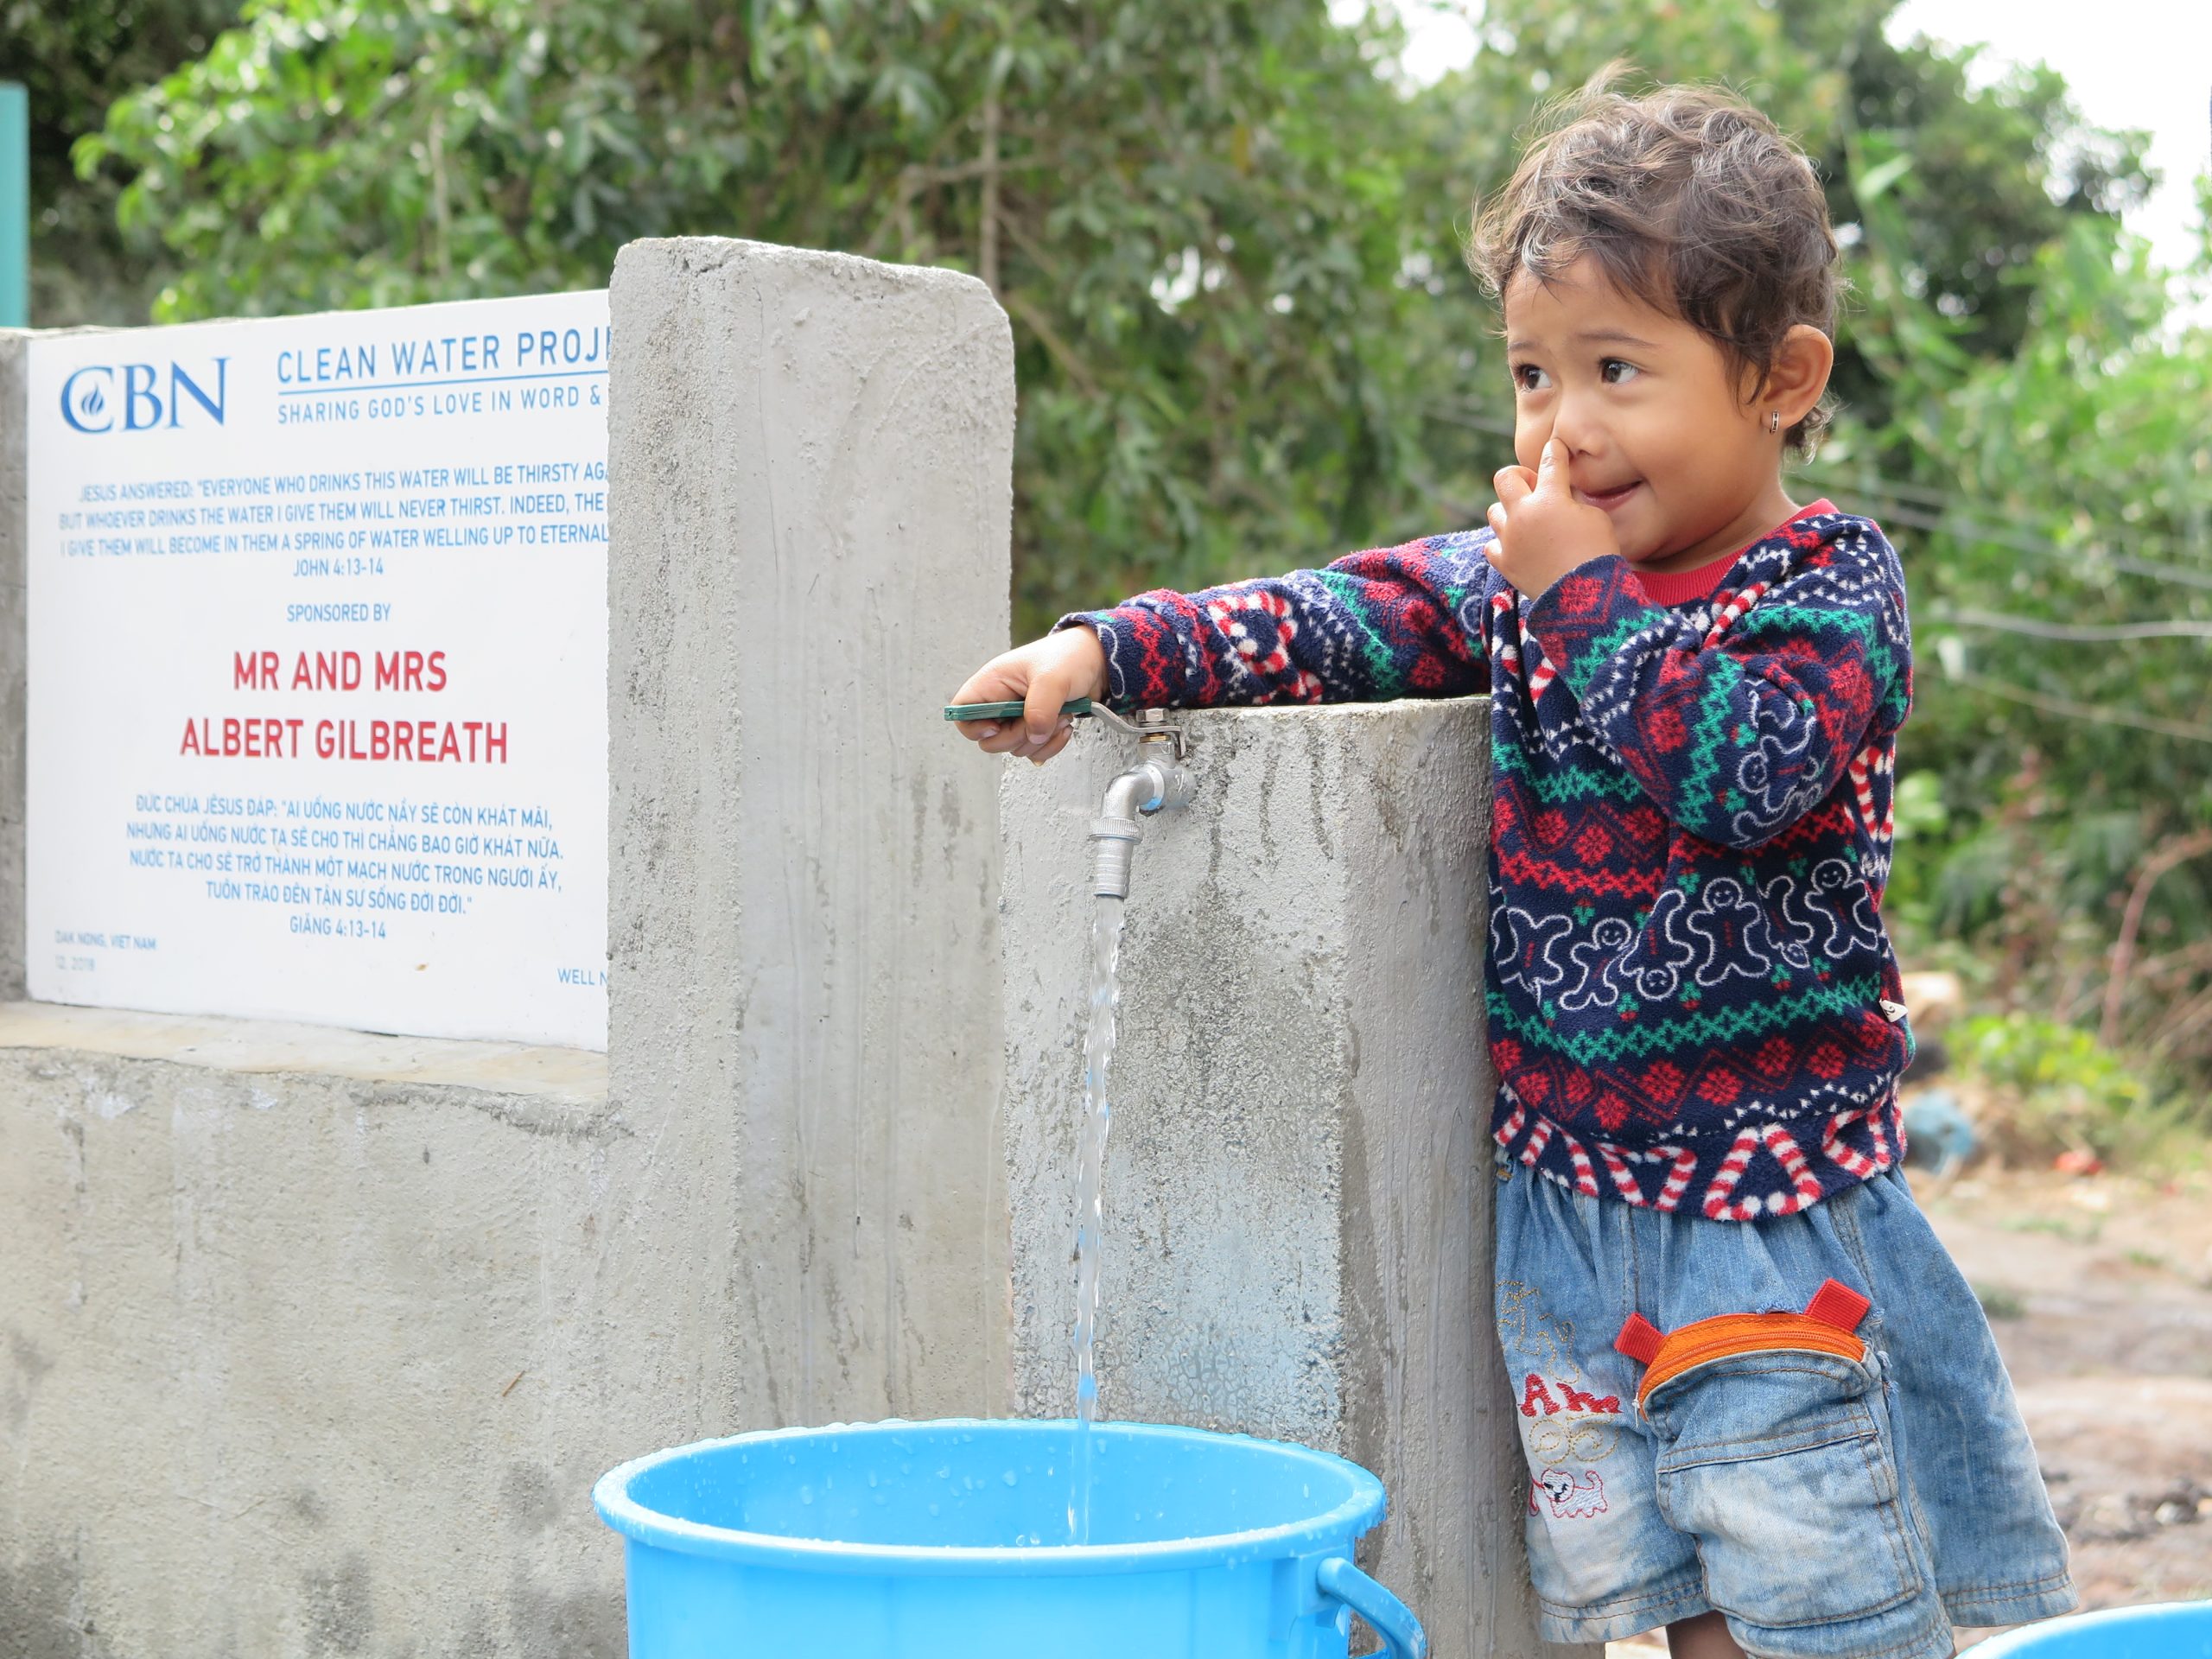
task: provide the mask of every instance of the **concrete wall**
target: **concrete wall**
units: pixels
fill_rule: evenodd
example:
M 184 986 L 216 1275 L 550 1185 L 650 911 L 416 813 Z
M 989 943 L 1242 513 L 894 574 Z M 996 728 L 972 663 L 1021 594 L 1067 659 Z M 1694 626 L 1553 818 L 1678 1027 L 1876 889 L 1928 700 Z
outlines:
M 379 1037 L 307 1027 L 0 1004 L 0 1656 L 7 1659 L 612 1659 L 623 1650 L 619 1546 L 588 1512 L 590 1480 L 629 1454 L 706 1435 L 792 1421 L 1068 1409 L 1072 1151 L 1084 961 L 1084 829 L 1126 749 L 1090 733 L 1050 769 L 1002 768 L 948 737 L 938 705 L 1005 639 L 1014 386 L 1007 324 L 982 285 L 962 276 L 721 240 L 628 247 L 612 282 L 610 1054 Z M 1530 1653 L 1508 1404 L 1490 1330 L 1484 1071 L 1478 998 L 1486 751 L 1477 703 L 1197 716 L 1198 798 L 1138 849 L 1109 1195 L 1103 1373 L 1109 1413 L 1250 1429 L 1339 1449 L 1385 1476 L 1395 1510 L 1369 1562 L 1421 1609 L 1445 1659 Z M 22 411 L 18 336 L 0 338 L 0 973 L 21 973 Z
M 1212 712 L 1186 716 L 1196 800 L 1150 820 L 1136 855 L 1122 955 L 1121 1039 L 1112 1071 L 1099 1368 L 1104 1414 L 1284 1437 L 1349 1455 L 1383 1477 L 1393 1507 L 1363 1560 L 1419 1611 L 1442 1659 L 1537 1652 L 1519 1531 L 1522 1459 L 1492 1328 L 1487 1123 L 1491 1086 L 1480 998 L 1489 792 L 1486 704 L 1460 701 L 1363 708 Z M 1071 1229 L 1088 954 L 1085 831 L 1111 777 L 1133 761 L 1134 744 L 1092 727 L 1046 769 L 1010 768 L 1005 783 L 1007 1127 L 1013 1202 L 1016 1403 L 1026 1414 L 1072 1411 Z
M 1002 1157 L 992 1135 L 1002 1052 L 995 962 L 995 770 L 946 738 L 937 708 L 969 665 L 1005 645 L 1014 388 L 1007 324 L 979 283 L 953 275 L 720 241 L 630 248 L 613 281 L 610 1055 L 14 1005 L 0 1019 L 0 1655 L 9 1659 L 613 1659 L 623 1650 L 620 1543 L 589 1512 L 589 1482 L 626 1456 L 706 1435 L 792 1421 L 1001 1410 L 1008 1395 Z M 20 926 L 21 747 L 20 426 L 0 428 L 0 908 Z M 0 406 L 16 360 L 0 341 Z

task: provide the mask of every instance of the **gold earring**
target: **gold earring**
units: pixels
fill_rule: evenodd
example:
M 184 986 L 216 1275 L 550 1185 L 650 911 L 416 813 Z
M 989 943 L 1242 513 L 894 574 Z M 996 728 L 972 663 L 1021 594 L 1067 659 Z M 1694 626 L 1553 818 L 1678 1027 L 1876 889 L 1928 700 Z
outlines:
M 1778 410 L 1770 410 L 1767 427 L 1770 434 L 1778 432 L 1780 429 L 1780 415 Z

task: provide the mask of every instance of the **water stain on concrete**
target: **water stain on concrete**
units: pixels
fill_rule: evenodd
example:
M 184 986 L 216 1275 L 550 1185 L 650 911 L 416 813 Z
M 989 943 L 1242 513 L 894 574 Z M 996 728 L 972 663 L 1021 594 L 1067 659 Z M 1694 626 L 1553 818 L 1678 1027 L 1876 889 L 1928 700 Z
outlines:
M 490 1659 L 499 1652 L 499 1644 L 486 1609 L 480 1605 L 469 1609 L 461 1624 L 461 1633 L 457 1642 L 447 1650 L 448 1659 Z
M 16 1369 L 28 1389 L 35 1389 L 53 1368 L 53 1362 L 39 1345 L 10 1325 L 7 1336 L 7 1351 L 11 1360 L 16 1360 Z
M 309 1653 L 314 1655 L 362 1653 L 374 1629 L 371 1573 L 366 1555 L 356 1551 L 346 1555 L 334 1570 L 308 1573 L 302 1580 L 303 1623 Z
M 32 1396 L 42 1379 L 52 1370 L 54 1362 L 26 1335 L 10 1326 L 8 1339 L 12 1368 L 3 1408 L 10 1435 L 20 1438 L 27 1428 Z
M 585 1591 L 554 1594 L 519 1579 L 511 1585 L 507 1601 L 513 1650 L 519 1659 L 624 1659 L 627 1652 L 626 1612 L 620 1593 Z
M 11 1659 L 105 1659 L 108 1650 L 99 1640 L 84 1606 L 80 1568 L 76 1560 L 50 1548 L 20 1562 L 0 1558 L 0 1652 Z
M 561 1508 L 553 1480 L 546 1470 L 518 1462 L 511 1464 L 502 1484 L 502 1507 L 509 1530 L 522 1535 L 535 1535 L 555 1525 L 561 1516 Z

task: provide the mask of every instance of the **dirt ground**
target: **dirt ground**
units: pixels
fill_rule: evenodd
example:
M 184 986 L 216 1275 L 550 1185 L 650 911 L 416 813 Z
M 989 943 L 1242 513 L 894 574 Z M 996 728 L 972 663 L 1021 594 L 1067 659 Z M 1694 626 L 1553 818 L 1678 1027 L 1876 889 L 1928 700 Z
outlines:
M 2110 1174 L 2082 1177 L 1978 1169 L 1944 1183 L 1916 1173 L 1915 1191 L 1986 1309 L 2036 1445 L 2057 1516 L 2071 1543 L 2074 1572 L 2087 1608 L 2212 1597 L 2212 1178 L 2200 1173 L 2160 1182 Z M 1610 1645 L 1615 1659 L 1647 1659 L 1664 1644 L 1644 1638 Z M 1961 1632 L 1962 1647 L 1989 1633 Z

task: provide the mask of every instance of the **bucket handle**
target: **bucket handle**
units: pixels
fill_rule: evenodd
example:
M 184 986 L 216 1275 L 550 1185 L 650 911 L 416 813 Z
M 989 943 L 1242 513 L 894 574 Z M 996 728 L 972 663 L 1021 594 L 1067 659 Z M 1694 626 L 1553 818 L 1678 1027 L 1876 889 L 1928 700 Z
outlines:
M 1320 1563 L 1318 1574 L 1319 1589 L 1357 1613 L 1383 1639 L 1390 1659 L 1425 1659 L 1429 1647 L 1421 1625 L 1408 1607 L 1387 1588 L 1343 1557 L 1330 1557 Z

